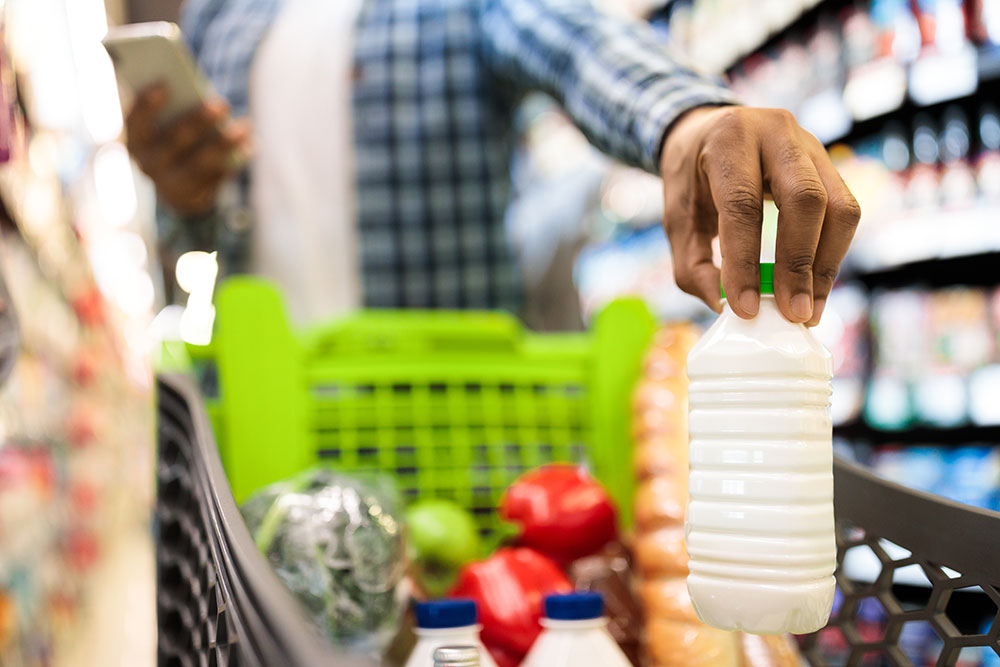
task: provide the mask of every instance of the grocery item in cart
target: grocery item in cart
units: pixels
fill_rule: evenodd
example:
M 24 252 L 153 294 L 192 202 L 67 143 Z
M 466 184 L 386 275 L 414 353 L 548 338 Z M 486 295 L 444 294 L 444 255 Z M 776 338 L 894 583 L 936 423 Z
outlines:
M 716 629 L 701 622 L 693 608 L 685 579 L 688 574 L 688 555 L 684 546 L 683 505 L 686 501 L 688 458 L 686 417 L 687 413 L 687 384 L 683 363 L 697 339 L 696 329 L 688 325 L 671 325 L 659 331 L 643 365 L 643 375 L 634 397 L 634 423 L 647 425 L 638 429 L 634 462 L 638 485 L 636 496 L 636 532 L 633 544 L 639 596 L 644 615 L 647 664 L 651 667 L 799 667 L 802 663 L 793 641 L 787 636 L 760 637 Z M 656 428 L 649 429 L 650 396 L 662 394 L 656 387 L 670 391 L 674 399 L 668 402 L 660 401 L 661 411 Z
M 794 639 L 788 635 L 758 635 L 747 633 L 740 633 L 744 664 L 748 667 L 791 667 L 803 664 Z
M 258 547 L 267 558 L 279 577 L 299 600 L 315 626 L 336 644 L 374 653 L 384 649 L 396 632 L 404 605 L 403 582 L 406 562 L 402 526 L 396 518 L 390 489 L 377 482 L 366 483 L 319 467 L 263 488 L 244 502 L 242 513 Z
M 571 665 L 575 667 L 631 667 L 631 663 L 607 630 L 607 620 L 604 616 L 603 598 L 599 593 L 582 592 L 547 596 L 545 600 L 545 616 L 542 622 L 544 628 L 521 667 L 549 667 L 557 665 Z
M 636 438 L 634 465 L 639 482 L 635 497 L 636 533 L 634 537 L 635 562 L 638 570 L 638 588 L 645 621 L 645 650 L 650 667 L 739 667 L 741 660 L 736 634 L 705 626 L 695 617 L 685 585 L 688 557 L 683 544 L 683 516 L 687 490 L 686 386 L 684 359 L 697 338 L 692 327 L 674 326 L 659 331 L 645 359 L 642 378 L 636 390 L 633 405 L 633 430 Z M 683 600 L 670 602 L 662 597 L 672 591 L 681 593 Z
M 570 577 L 576 590 L 600 593 L 604 599 L 608 631 L 634 666 L 640 665 L 640 641 L 643 625 L 642 612 L 633 590 L 631 559 L 624 546 L 617 542 L 607 546 L 602 552 L 576 561 L 569 568 Z
M 606 490 L 580 466 L 564 464 L 549 464 L 530 471 L 519 477 L 505 492 L 500 502 L 500 515 L 502 519 L 517 524 L 519 528 L 518 544 L 534 549 L 565 565 L 577 559 L 596 553 L 618 536 L 616 510 Z
M 499 667 L 516 667 L 528 652 L 542 630 L 539 621 L 542 616 L 543 597 L 548 594 L 572 592 L 573 586 L 556 561 L 529 548 L 501 548 L 488 559 L 468 565 L 460 573 L 458 583 L 451 593 L 454 597 L 474 599 L 477 603 L 482 625 L 482 639 Z
M 442 597 L 454 585 L 461 567 L 482 556 L 482 544 L 476 523 L 467 511 L 452 501 L 436 498 L 425 498 L 412 503 L 405 512 L 406 536 L 410 559 L 417 585 L 430 597 Z
M 479 650 L 479 664 L 483 667 L 497 667 L 480 641 L 478 619 L 476 604 L 473 600 L 463 599 L 454 599 L 424 602 L 416 605 L 417 628 L 416 632 L 418 640 L 406 663 L 406 667 L 426 667 L 432 663 L 433 657 L 437 649 L 448 646 L 473 646 Z
M 754 319 L 742 320 L 725 304 L 722 314 L 688 355 L 689 397 L 690 472 L 686 543 L 690 557 L 688 583 L 693 605 L 702 621 L 718 628 L 764 634 L 815 632 L 826 624 L 834 598 L 836 557 L 833 505 L 831 395 L 832 357 L 805 326 L 788 322 L 780 313 L 773 295 L 773 264 L 761 264 L 761 309 Z
M 433 667 L 479 667 L 481 663 L 480 650 L 474 646 L 447 646 L 438 649 L 434 652 L 433 659 Z

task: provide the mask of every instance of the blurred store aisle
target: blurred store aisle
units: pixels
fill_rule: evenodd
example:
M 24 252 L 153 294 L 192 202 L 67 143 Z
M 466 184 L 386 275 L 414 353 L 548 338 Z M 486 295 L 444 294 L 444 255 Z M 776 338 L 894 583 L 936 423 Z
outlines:
M 90 607 L 86 609 L 76 637 L 64 645 L 55 662 L 56 667 L 152 667 L 155 663 L 156 626 L 155 621 L 155 567 L 153 543 L 147 524 L 136 523 L 107 545 L 108 550 L 97 571 L 89 580 L 88 598 Z

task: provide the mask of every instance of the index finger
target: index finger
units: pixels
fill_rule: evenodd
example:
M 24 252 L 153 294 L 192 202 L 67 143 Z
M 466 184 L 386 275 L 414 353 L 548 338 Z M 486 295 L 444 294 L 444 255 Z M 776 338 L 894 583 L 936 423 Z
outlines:
M 167 92 L 164 86 L 156 84 L 139 93 L 125 119 L 126 130 L 129 141 L 144 144 L 153 140 L 159 132 L 156 122 L 157 115 L 167 102 Z
M 722 283 L 730 308 L 740 317 L 746 319 L 755 317 L 759 308 L 761 232 L 763 220 L 763 184 L 758 147 L 756 141 L 743 132 L 734 132 L 724 146 L 706 148 L 704 167 L 714 204 L 718 212 L 718 224 L 722 265 Z

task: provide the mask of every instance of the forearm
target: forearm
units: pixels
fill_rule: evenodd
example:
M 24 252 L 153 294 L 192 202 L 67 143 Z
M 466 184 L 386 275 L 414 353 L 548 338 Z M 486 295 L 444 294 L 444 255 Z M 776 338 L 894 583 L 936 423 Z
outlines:
M 719 83 L 692 71 L 671 57 L 649 25 L 628 22 L 600 13 L 586 0 L 487 0 L 481 17 L 486 63 L 500 76 L 523 88 L 540 89 L 556 97 L 592 143 L 612 157 L 658 174 L 659 154 L 666 131 L 679 116 L 694 107 L 736 103 L 735 97 Z

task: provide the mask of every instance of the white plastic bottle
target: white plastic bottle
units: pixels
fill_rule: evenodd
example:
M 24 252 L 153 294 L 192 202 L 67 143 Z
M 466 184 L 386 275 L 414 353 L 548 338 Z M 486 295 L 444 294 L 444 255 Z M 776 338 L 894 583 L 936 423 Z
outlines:
M 761 264 L 761 306 L 754 320 L 741 320 L 726 304 L 717 320 L 688 355 L 690 467 L 686 544 L 690 556 L 688 586 L 694 607 L 702 621 L 718 628 L 764 634 L 813 632 L 826 625 L 834 599 L 836 555 L 833 503 L 831 397 L 832 357 L 804 325 L 790 323 L 781 315 L 773 295 L 773 264 Z
M 479 666 L 484 667 L 497 667 L 480 640 L 476 604 L 473 600 L 451 599 L 420 603 L 415 606 L 417 625 L 415 631 L 417 642 L 404 667 L 429 667 L 434 664 L 434 651 L 440 647 L 473 646 L 479 649 Z
M 600 594 L 587 592 L 561 595 L 550 595 L 545 598 L 545 616 L 541 622 L 544 629 L 533 645 L 521 667 L 631 667 L 631 663 L 606 629 L 607 620 L 604 616 L 603 598 Z
M 480 656 L 480 649 L 474 646 L 445 646 L 435 650 L 433 656 L 433 667 L 481 667 Z

